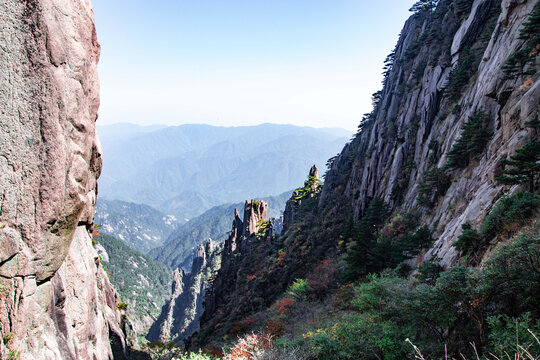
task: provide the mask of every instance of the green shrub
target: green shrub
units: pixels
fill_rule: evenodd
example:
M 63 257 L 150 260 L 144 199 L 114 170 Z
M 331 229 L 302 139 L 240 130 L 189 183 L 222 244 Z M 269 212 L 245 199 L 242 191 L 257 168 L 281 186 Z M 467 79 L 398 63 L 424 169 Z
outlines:
M 538 222 L 530 228 L 507 242 L 499 244 L 493 251 L 484 265 L 482 281 L 485 292 L 499 308 L 503 308 L 512 316 L 517 316 L 524 311 L 532 311 L 536 317 L 540 317 L 540 223 Z
M 513 318 L 506 315 L 491 316 L 487 320 L 490 330 L 488 337 L 488 342 L 489 352 L 500 358 L 523 359 L 527 359 L 525 350 L 531 354 L 540 354 L 540 344 L 533 334 L 540 334 L 540 319 L 533 320 L 533 316 L 529 313 L 525 313 L 517 318 Z
M 294 195 L 293 195 L 295 200 L 299 200 L 305 197 L 310 196 L 319 192 L 320 192 L 322 186 L 322 182 L 317 178 L 314 176 L 308 176 L 308 179 L 304 182 L 304 186 L 296 189 L 295 188 Z
M 347 315 L 336 321 L 333 326 L 308 332 L 303 335 L 306 340 L 304 346 L 320 360 L 332 360 L 341 359 L 345 360 L 362 359 L 370 360 L 385 359 L 401 359 L 406 358 L 407 348 L 403 340 L 404 330 L 391 321 L 385 320 L 377 313 L 364 312 Z
M 430 207 L 432 206 L 434 202 L 433 200 L 445 194 L 447 190 L 451 183 L 450 178 L 446 172 L 441 168 L 433 167 L 427 171 L 424 176 L 424 182 L 420 185 L 417 198 L 418 202 L 421 206 Z
M 215 359 L 215 358 L 209 355 L 205 354 L 201 352 L 197 353 L 192 353 L 194 352 L 187 354 L 183 354 L 179 355 L 178 360 L 211 360 Z
M 20 351 L 18 350 L 12 350 L 8 353 L 7 358 L 9 360 L 15 360 L 20 358 Z
M 484 221 L 480 229 L 481 235 L 489 239 L 501 234 L 505 232 L 509 235 L 517 232 L 520 228 L 528 223 L 529 219 L 536 214 L 540 206 L 540 196 L 526 191 L 517 191 L 514 195 L 501 197 Z
M 469 250 L 477 251 L 483 243 L 483 237 L 479 234 L 477 230 L 473 229 L 470 222 L 465 222 L 467 223 L 462 224 L 462 234 L 458 238 L 453 244 L 453 245 L 458 251 L 465 252 Z
M 432 259 L 423 263 L 422 265 L 418 267 L 417 272 L 414 276 L 416 280 L 420 282 L 431 286 L 435 285 L 436 281 L 439 277 L 441 273 L 444 269 L 440 264 L 440 259 L 436 258 L 437 259 Z
M 503 66 L 502 69 L 507 79 L 511 79 L 519 75 L 530 75 L 534 73 L 534 71 L 524 71 L 525 66 L 530 62 L 534 60 L 535 56 L 530 54 L 532 50 L 531 48 L 526 48 L 517 51 L 512 54 L 507 60 Z
M 295 279 L 292 284 L 291 284 L 287 290 L 287 293 L 296 299 L 303 299 L 305 298 L 308 291 L 309 291 L 309 287 L 306 280 L 304 279 Z
M 419 282 L 399 278 L 391 271 L 366 276 L 365 282 L 343 286 L 336 298 L 337 306 L 344 311 L 339 315 L 328 314 L 318 329 L 304 334 L 302 346 L 306 352 L 314 355 L 318 359 L 400 359 L 411 358 L 411 351 L 404 339 L 409 339 L 421 349 L 426 359 L 445 358 L 445 349 L 449 358 L 476 358 L 471 342 L 476 344 L 476 348 L 480 354 L 490 351 L 499 355 L 504 351 L 516 349 L 516 328 L 520 339 L 519 344 L 528 348 L 537 357 L 540 352 L 531 342 L 533 338 L 523 332 L 529 329 L 537 335 L 540 331 L 540 276 L 540 222 L 518 236 L 496 246 L 480 270 L 463 266 L 452 267 L 444 271 L 436 259 L 423 265 L 416 276 Z
M 4 344 L 8 344 L 14 338 L 14 334 L 12 332 L 8 332 L 4 334 L 2 339 Z
M 373 272 L 379 271 L 380 265 L 380 261 L 378 251 L 375 247 L 377 240 L 378 234 L 389 215 L 389 206 L 382 200 L 376 197 L 370 203 L 363 216 L 353 228 L 350 235 L 352 242 L 348 244 L 348 251 L 346 261 L 348 266 L 343 278 L 347 280 L 353 280 Z
M 440 0 L 431 0 L 425 1 L 421 0 L 413 4 L 409 11 L 416 13 L 424 11 L 432 11 L 437 5 L 439 1 Z
M 537 4 L 529 16 L 526 22 L 524 22 L 523 27 L 520 31 L 520 40 L 526 40 L 524 48 L 517 51 L 510 56 L 505 63 L 502 68 L 507 78 L 511 79 L 516 77 L 518 75 L 528 75 L 534 73 L 534 70 L 528 71 L 524 71 L 525 66 L 529 63 L 533 62 L 538 54 L 537 47 L 540 43 L 540 4 Z

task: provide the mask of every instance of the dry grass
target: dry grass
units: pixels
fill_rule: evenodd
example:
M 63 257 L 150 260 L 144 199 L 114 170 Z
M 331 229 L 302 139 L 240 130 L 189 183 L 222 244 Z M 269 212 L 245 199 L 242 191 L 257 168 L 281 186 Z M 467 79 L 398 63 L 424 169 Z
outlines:
M 471 360 L 540 360 L 540 354 L 532 354 L 530 351 L 531 344 L 526 347 L 516 342 L 515 353 L 512 357 L 507 351 L 504 356 L 497 356 L 491 352 L 486 356 L 480 357 L 477 351 L 476 345 L 473 343 L 470 344 L 474 351 L 476 357 Z M 420 349 L 415 345 L 408 339 L 405 340 L 413 347 L 416 360 L 429 360 L 431 359 L 425 358 Z M 445 360 L 468 360 L 464 355 L 460 353 L 460 359 L 457 359 L 453 357 L 449 357 L 445 345 Z M 540 345 L 540 341 L 536 335 L 532 331 L 528 330 L 530 334 L 534 337 L 535 341 Z

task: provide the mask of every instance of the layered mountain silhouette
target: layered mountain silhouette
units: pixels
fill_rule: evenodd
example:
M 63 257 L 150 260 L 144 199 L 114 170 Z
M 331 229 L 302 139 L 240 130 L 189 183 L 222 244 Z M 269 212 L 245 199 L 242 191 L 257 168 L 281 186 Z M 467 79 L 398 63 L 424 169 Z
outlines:
M 242 201 L 246 198 L 272 196 L 292 189 L 304 180 L 306 170 L 315 163 L 322 169 L 328 158 L 340 151 L 351 135 L 347 130 L 331 128 L 323 129 L 285 125 L 264 124 L 256 126 L 230 127 L 218 127 L 206 125 L 186 125 L 171 127 L 143 127 L 131 124 L 117 124 L 99 128 L 104 156 L 104 163 L 99 185 L 100 199 L 121 200 L 149 205 L 167 214 L 173 214 L 181 221 L 192 218 L 217 205 Z

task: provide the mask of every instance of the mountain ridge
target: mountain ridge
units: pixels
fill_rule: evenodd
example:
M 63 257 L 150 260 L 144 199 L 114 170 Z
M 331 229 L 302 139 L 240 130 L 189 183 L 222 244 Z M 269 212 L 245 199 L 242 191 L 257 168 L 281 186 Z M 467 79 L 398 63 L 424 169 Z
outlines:
M 138 203 L 144 203 L 166 213 L 172 213 L 180 219 L 197 216 L 210 207 L 222 203 L 243 201 L 245 196 L 271 196 L 292 188 L 304 177 L 300 169 L 309 167 L 313 163 L 324 164 L 328 158 L 338 152 L 349 137 L 337 137 L 336 133 L 346 134 L 348 132 L 335 129 L 325 130 L 287 125 L 264 124 L 253 127 L 215 127 L 208 125 L 186 125 L 166 128 L 136 136 L 125 141 L 116 143 L 105 138 L 102 145 L 106 154 L 103 173 L 100 182 L 100 196 L 106 199 L 116 199 Z M 190 192 L 196 192 L 194 196 L 207 199 L 199 208 L 194 203 L 182 210 L 181 202 L 173 200 Z M 253 178 L 254 174 L 260 174 L 258 178 Z

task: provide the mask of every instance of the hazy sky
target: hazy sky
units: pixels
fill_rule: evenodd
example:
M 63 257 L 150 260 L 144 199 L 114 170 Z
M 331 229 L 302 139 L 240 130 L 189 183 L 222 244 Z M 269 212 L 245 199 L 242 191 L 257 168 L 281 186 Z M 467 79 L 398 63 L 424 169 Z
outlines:
M 98 35 L 102 48 L 100 64 L 101 100 L 99 124 L 130 122 L 141 124 L 163 124 L 204 123 L 216 125 L 248 125 L 268 122 L 323 127 L 341 127 L 354 131 L 363 113 L 371 111 L 371 94 L 381 88 L 383 60 L 394 47 L 404 22 L 410 14 L 407 10 L 414 1 L 400 0 L 373 1 L 360 0 L 93 0 Z

